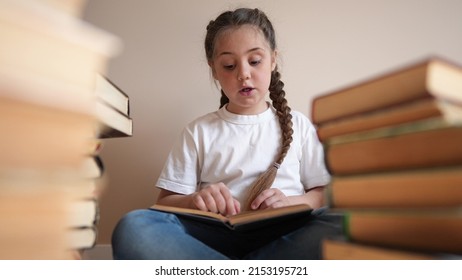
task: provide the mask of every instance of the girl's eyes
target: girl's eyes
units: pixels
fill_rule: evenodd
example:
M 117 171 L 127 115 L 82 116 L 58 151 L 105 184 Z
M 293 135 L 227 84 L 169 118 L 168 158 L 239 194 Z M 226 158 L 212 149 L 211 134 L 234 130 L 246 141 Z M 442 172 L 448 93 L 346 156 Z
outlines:
M 233 64 L 226 64 L 222 66 L 224 67 L 223 68 L 227 70 L 233 70 L 236 66 Z M 261 60 L 251 60 L 250 62 L 249 60 L 249 65 L 254 66 L 256 66 L 261 63 Z

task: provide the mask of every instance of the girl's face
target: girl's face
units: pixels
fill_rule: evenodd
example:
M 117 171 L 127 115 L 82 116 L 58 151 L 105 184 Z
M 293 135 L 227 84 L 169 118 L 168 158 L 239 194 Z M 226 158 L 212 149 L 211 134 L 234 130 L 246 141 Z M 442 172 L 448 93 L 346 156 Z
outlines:
M 217 39 L 215 45 L 215 49 L 213 61 L 209 62 L 214 78 L 219 82 L 222 89 L 229 100 L 227 107 L 228 111 L 237 114 L 257 114 L 261 113 L 267 109 L 266 99 L 271 79 L 271 72 L 276 68 L 276 52 L 272 51 L 262 32 L 257 28 L 250 25 L 243 25 L 243 26 L 225 31 Z

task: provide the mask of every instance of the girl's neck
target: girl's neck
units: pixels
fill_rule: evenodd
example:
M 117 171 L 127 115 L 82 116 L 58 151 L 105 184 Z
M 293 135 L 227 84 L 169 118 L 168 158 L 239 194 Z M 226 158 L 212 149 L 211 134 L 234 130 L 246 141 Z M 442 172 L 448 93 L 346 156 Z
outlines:
M 234 105 L 229 103 L 224 106 L 226 106 L 226 110 L 231 113 L 241 115 L 256 115 L 260 114 L 264 112 L 269 108 L 270 104 L 266 102 L 260 105 L 256 106 L 249 107 L 245 107 L 233 106 Z

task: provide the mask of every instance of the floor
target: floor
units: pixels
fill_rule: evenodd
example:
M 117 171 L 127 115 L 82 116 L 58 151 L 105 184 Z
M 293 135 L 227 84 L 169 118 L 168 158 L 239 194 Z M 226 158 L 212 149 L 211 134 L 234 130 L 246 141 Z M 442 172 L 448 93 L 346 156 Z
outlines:
M 111 245 L 107 244 L 98 244 L 93 248 L 89 250 L 86 250 L 83 254 L 82 259 L 87 260 L 112 260 L 112 250 Z

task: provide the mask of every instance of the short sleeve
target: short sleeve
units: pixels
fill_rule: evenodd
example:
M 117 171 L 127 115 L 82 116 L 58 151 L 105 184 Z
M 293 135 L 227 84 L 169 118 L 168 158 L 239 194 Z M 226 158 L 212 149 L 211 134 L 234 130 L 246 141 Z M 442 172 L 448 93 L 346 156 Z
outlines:
M 162 171 L 157 181 L 156 186 L 173 192 L 184 194 L 190 194 L 195 192 L 198 184 L 199 177 L 198 152 L 191 129 L 185 128 L 180 135 L 179 139 L 176 141 L 169 154 Z
M 317 135 L 316 130 L 312 123 L 306 118 L 303 125 L 304 137 L 302 137 L 302 155 L 300 165 L 301 180 L 306 190 L 316 187 L 327 185 L 330 181 L 331 177 L 326 167 L 323 147 Z

